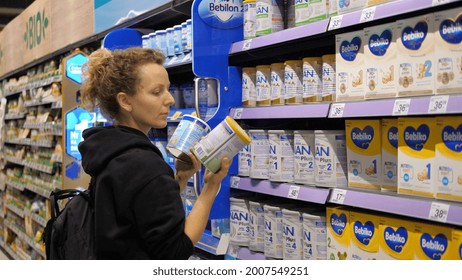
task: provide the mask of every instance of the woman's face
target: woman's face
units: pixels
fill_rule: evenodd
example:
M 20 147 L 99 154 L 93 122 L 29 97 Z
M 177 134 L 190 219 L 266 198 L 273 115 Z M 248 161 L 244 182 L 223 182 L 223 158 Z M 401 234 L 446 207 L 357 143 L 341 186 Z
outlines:
M 139 71 L 140 81 L 136 94 L 130 97 L 133 110 L 131 113 L 133 119 L 140 130 L 146 133 L 152 128 L 164 128 L 167 124 L 167 119 L 170 106 L 174 104 L 174 100 L 169 91 L 170 83 L 168 74 L 164 67 L 158 64 L 150 63 L 140 67 Z

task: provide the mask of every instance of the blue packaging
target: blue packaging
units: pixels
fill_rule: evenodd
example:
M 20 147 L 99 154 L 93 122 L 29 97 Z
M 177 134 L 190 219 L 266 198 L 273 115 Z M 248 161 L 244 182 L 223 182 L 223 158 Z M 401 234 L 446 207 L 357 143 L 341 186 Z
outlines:
M 143 35 L 142 38 L 142 48 L 150 48 L 150 38 L 149 34 L 147 35 Z
M 182 30 L 181 25 L 175 25 L 174 28 L 174 52 L 177 56 L 178 55 L 182 54 Z
M 166 57 L 168 52 L 167 49 L 167 31 L 165 30 L 158 30 L 160 31 L 156 31 L 156 40 L 158 48 Z
M 174 32 L 174 28 L 168 28 L 166 29 L 167 33 L 167 40 L 166 38 L 167 46 L 167 56 L 171 57 L 175 55 L 175 47 Z
M 156 33 L 154 32 L 149 34 L 149 42 L 148 46 L 149 45 L 151 49 L 158 49 L 156 39 Z

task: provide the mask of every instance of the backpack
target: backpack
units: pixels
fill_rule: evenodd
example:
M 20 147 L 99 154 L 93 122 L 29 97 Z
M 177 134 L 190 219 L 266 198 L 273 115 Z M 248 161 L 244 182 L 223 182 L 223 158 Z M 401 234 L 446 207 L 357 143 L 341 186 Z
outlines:
M 50 193 L 51 214 L 51 218 L 47 223 L 44 233 L 44 241 L 46 249 L 46 256 L 48 260 L 89 260 L 96 259 L 95 250 L 95 221 L 93 192 L 95 181 L 92 177 L 88 189 L 84 191 L 76 189 L 56 190 Z M 65 199 L 70 199 L 61 211 L 59 202 Z

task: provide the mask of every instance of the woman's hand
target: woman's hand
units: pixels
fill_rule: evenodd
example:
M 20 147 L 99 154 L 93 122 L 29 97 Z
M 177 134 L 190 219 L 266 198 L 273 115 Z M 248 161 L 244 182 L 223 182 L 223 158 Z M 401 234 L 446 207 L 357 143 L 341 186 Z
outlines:
M 215 173 L 212 172 L 207 169 L 205 172 L 204 179 L 204 185 L 208 188 L 216 188 L 216 192 L 218 189 L 223 179 L 228 173 L 232 160 L 233 159 L 224 158 L 222 159 L 221 164 L 221 168 Z
M 188 155 L 191 161 L 192 162 L 187 162 L 177 159 L 175 162 L 175 167 L 176 171 L 175 178 L 180 185 L 180 190 L 183 190 L 186 186 L 188 181 L 195 173 L 199 171 L 201 167 L 201 163 L 193 153 L 188 154 Z

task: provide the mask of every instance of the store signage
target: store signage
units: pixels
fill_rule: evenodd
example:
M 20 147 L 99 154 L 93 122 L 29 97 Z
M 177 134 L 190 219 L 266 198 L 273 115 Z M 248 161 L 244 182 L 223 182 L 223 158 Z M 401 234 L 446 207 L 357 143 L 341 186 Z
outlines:
M 79 53 L 74 56 L 68 59 L 67 59 L 66 63 L 65 76 L 78 84 L 81 84 L 82 80 L 82 65 L 88 61 L 88 58 L 84 55 L 80 53 Z
M 40 45 L 42 41 L 46 39 L 46 30 L 49 25 L 49 20 L 46 15 L 44 8 L 41 13 L 39 10 L 36 14 L 29 17 L 25 24 L 26 29 L 24 35 L 24 40 L 27 49 L 31 50 L 36 46 Z
M 66 145 L 65 150 L 68 155 L 78 160 L 81 160 L 81 155 L 78 149 L 78 146 L 81 141 L 83 141 L 82 132 L 86 129 L 94 126 L 94 114 L 87 111 L 80 107 L 78 107 L 66 113 L 65 117 L 66 123 L 65 131 L 66 135 Z
M 242 0 L 204 0 L 199 4 L 198 11 L 199 17 L 208 25 L 215 28 L 222 29 L 232 29 L 241 26 L 243 23 L 243 7 Z

